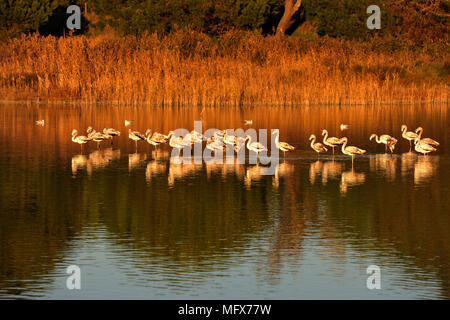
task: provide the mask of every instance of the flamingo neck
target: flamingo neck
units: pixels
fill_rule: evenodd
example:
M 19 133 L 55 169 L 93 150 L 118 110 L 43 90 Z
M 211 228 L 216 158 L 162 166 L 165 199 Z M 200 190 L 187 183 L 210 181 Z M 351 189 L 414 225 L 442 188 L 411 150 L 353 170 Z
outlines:
M 423 132 L 423 129 L 419 129 L 417 134 L 419 138 L 419 141 Z
M 378 135 L 375 135 L 375 138 L 376 142 L 380 144 L 381 142 L 382 144 L 381 140 L 380 140 Z
M 275 143 L 278 147 L 279 143 L 279 132 L 277 132 L 276 135 L 275 139 Z
M 323 140 L 324 144 L 327 139 L 328 137 L 328 132 L 326 129 L 324 133 L 325 133 Z
M 343 151 L 341 152 L 345 154 L 345 148 L 347 144 L 347 140 L 345 139 L 343 144 L 342 145 L 341 150 Z
M 251 141 L 251 136 L 248 137 L 247 148 L 249 148 Z
M 314 143 L 315 145 L 316 137 L 313 137 L 311 141 L 311 147 L 313 147 Z

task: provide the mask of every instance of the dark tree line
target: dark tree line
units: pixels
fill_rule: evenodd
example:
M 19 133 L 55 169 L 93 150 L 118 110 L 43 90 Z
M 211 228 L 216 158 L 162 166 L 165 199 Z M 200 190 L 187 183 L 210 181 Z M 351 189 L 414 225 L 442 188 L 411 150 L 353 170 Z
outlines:
M 76 4 L 81 7 L 84 18 L 82 32 L 100 33 L 107 25 L 122 35 L 132 34 L 137 35 L 147 32 L 167 33 L 187 27 L 197 31 L 213 35 L 232 29 L 254 30 L 266 34 L 290 35 L 306 21 L 315 31 L 318 36 L 325 36 L 363 39 L 375 34 L 401 36 L 405 35 L 410 38 L 419 40 L 448 38 L 450 15 L 450 0 L 444 0 L 227 0 L 71 0 L 0 0 L 0 38 L 15 36 L 20 34 L 39 31 L 42 35 L 51 34 L 59 36 L 68 31 L 64 26 L 67 19 L 66 9 L 69 4 Z M 382 10 L 382 29 L 378 31 L 368 30 L 365 26 L 367 17 L 366 8 L 372 4 L 379 5 Z

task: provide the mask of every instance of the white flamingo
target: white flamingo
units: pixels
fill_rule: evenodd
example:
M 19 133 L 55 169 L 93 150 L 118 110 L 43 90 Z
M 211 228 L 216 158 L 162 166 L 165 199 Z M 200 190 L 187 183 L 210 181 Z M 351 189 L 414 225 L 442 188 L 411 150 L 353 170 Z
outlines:
M 295 149 L 295 147 L 286 142 L 280 142 L 279 139 L 279 129 L 275 129 L 272 134 L 276 134 L 275 142 L 276 146 L 279 150 L 283 151 L 285 158 L 285 152 L 291 151 Z
M 403 124 L 401 127 L 402 137 L 408 140 L 409 140 L 410 148 L 409 152 L 411 152 L 412 146 L 411 141 L 414 141 L 418 136 L 419 135 L 414 132 L 410 131 L 407 131 L 407 126 Z
M 352 156 L 352 166 L 355 156 L 358 154 L 362 154 L 366 153 L 366 150 L 353 146 L 347 146 L 348 138 L 346 137 L 344 137 L 340 139 L 343 142 L 341 150 L 342 150 L 342 153 L 348 155 Z
M 247 145 L 247 149 L 251 150 L 257 153 L 257 159 L 258 157 L 260 152 L 268 151 L 268 150 L 265 146 L 258 142 L 251 142 L 251 136 L 247 135 L 246 138 L 247 141 L 248 139 Z
M 439 146 L 439 142 L 436 141 L 430 138 L 421 138 L 423 132 L 423 128 L 422 127 L 418 127 L 415 131 L 418 135 L 418 136 L 420 142 L 428 144 L 428 145 Z
M 416 151 L 423 154 L 424 156 L 429 153 L 434 151 L 438 151 L 434 147 L 426 143 L 419 140 L 419 137 L 417 137 L 414 142 L 415 144 L 415 151 Z
M 309 139 L 311 142 L 310 147 L 316 152 L 317 152 L 319 158 L 320 153 L 324 153 L 327 152 L 328 149 L 321 143 L 320 142 L 316 142 L 316 136 L 313 133 L 309 138 Z
M 78 136 L 78 131 L 75 129 L 73 129 L 72 134 L 72 140 L 74 143 L 78 143 L 80 145 L 80 149 L 82 152 L 82 149 L 83 145 L 92 140 L 92 138 L 85 136 Z
M 339 138 L 335 137 L 328 137 L 328 131 L 325 129 L 323 129 L 322 133 L 323 139 L 323 143 L 326 145 L 331 147 L 333 155 L 334 155 L 334 148 L 339 145 L 341 144 L 341 140 Z
M 141 133 L 137 131 L 133 131 L 130 129 L 129 128 L 129 133 L 128 137 L 132 140 L 135 141 L 136 151 L 137 153 L 137 142 L 143 140 L 141 141 L 146 141 L 146 136 Z
M 374 139 L 375 137 L 375 141 L 380 144 L 385 144 L 385 152 L 387 152 L 387 151 L 388 146 L 392 154 L 394 149 L 395 149 L 395 145 L 398 141 L 398 140 L 391 136 L 386 134 L 379 136 L 379 138 L 377 134 L 372 134 L 369 139 L 370 140 Z

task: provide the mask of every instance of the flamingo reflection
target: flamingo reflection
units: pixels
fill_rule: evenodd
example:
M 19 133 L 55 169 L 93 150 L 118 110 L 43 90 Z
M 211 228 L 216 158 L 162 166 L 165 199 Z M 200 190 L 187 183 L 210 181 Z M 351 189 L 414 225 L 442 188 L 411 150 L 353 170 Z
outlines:
M 419 157 L 414 166 L 414 184 L 418 185 L 430 182 L 437 172 L 437 168 L 439 159 L 436 157 Z
M 146 169 L 145 176 L 147 182 L 150 182 L 152 178 L 153 177 L 162 174 L 166 172 L 166 163 L 164 162 L 159 161 L 155 160 L 151 160 L 153 161 L 148 162 Z
M 343 172 L 341 176 L 340 191 L 342 195 L 346 194 L 348 190 L 348 187 L 351 187 L 361 185 L 365 183 L 365 174 L 363 173 L 358 173 L 353 170 Z
M 108 148 L 103 150 L 98 150 L 91 152 L 88 156 L 82 155 L 76 155 L 72 157 L 72 173 L 75 175 L 79 169 L 86 169 L 87 173 L 90 175 L 94 169 L 95 170 L 100 169 L 105 167 L 115 160 L 120 159 L 120 150 L 113 150 L 112 148 Z
M 290 163 L 282 162 L 284 163 L 278 163 L 275 169 L 275 173 L 272 180 L 272 184 L 275 188 L 279 189 L 279 183 L 280 177 L 284 177 L 293 175 L 294 169 L 294 165 Z
M 141 153 L 143 154 L 138 153 L 128 154 L 128 164 L 129 172 L 130 172 L 140 166 L 147 158 L 147 154 Z
M 370 160 L 370 170 L 375 172 L 379 172 L 385 176 L 388 181 L 393 181 L 395 178 L 396 170 L 397 158 L 386 157 L 383 155 L 378 155 L 375 157 L 371 157 Z

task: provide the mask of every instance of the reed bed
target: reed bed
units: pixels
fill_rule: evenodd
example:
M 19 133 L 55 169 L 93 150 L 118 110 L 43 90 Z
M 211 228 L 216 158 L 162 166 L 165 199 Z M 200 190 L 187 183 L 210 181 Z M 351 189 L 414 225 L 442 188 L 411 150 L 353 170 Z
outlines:
M 0 100 L 80 101 L 88 103 L 112 103 L 161 105 L 301 105 L 324 104 L 357 104 L 372 105 L 390 103 L 449 103 L 449 60 L 448 44 L 439 44 L 426 48 L 409 47 L 393 48 L 387 40 L 365 43 L 325 38 L 315 39 L 264 37 L 256 34 L 233 31 L 214 39 L 194 31 L 184 30 L 163 37 L 153 34 L 138 37 L 95 36 L 90 37 L 82 36 L 59 38 L 35 35 L 25 36 L 0 43 Z

